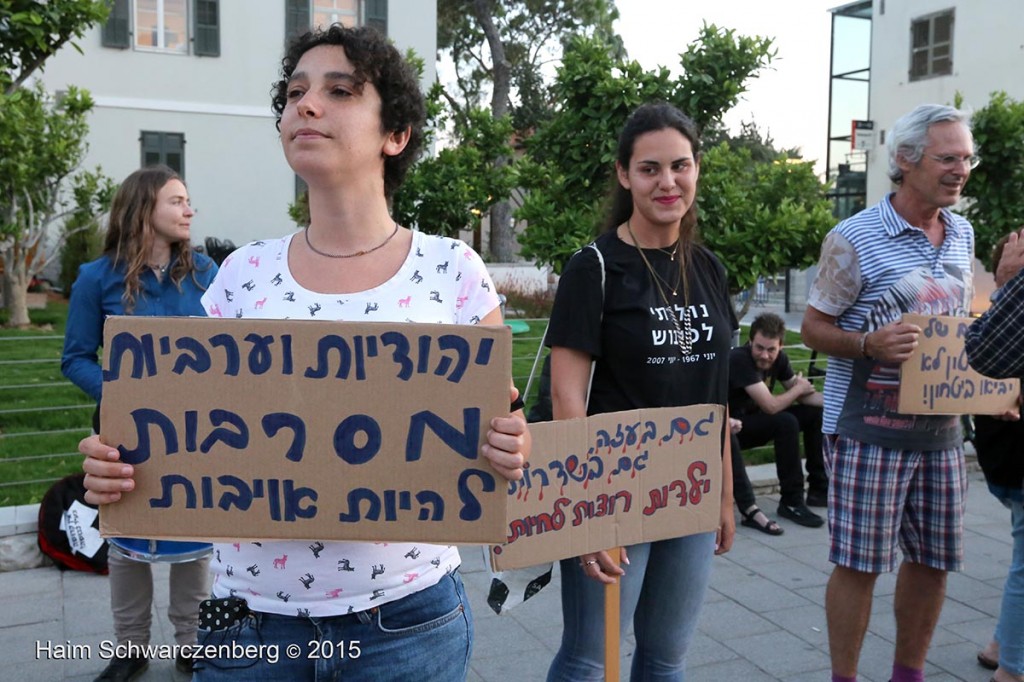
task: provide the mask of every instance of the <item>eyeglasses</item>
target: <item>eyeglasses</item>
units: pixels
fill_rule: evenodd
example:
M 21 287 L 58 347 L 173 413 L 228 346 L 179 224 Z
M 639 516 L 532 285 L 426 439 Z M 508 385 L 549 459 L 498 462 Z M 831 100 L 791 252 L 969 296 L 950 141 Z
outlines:
M 951 155 L 945 155 L 941 156 L 928 154 L 928 156 L 940 164 L 942 168 L 950 170 L 962 164 L 967 165 L 969 169 L 974 169 L 980 164 L 981 160 L 980 156 L 976 155 L 963 156 Z

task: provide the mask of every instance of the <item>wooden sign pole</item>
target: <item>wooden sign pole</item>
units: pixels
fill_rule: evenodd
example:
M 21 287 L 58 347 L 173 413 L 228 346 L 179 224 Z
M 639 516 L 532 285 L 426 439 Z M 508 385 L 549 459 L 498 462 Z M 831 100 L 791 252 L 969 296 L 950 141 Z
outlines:
M 618 682 L 620 678 L 620 585 L 621 577 L 618 577 L 615 583 L 607 584 L 605 590 L 605 606 L 604 610 L 605 632 L 605 682 Z M 620 566 L 620 548 L 616 547 L 607 552 L 615 566 Z

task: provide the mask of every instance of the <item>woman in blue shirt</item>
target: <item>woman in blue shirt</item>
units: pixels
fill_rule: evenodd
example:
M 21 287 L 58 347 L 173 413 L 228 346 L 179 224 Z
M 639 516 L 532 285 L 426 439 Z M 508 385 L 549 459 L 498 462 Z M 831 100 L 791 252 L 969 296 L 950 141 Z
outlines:
M 209 257 L 193 251 L 190 242 L 190 225 L 195 212 L 190 205 L 187 189 L 179 176 L 166 166 L 152 166 L 134 172 L 125 179 L 113 200 L 103 254 L 99 259 L 82 265 L 72 289 L 61 365 L 63 374 L 99 403 L 102 396 L 102 373 L 97 354 L 103 342 L 103 323 L 109 315 L 189 316 L 205 314 L 199 301 L 218 269 Z M 148 645 L 150 636 L 153 588 L 151 565 L 109 552 L 111 603 L 117 644 Z M 172 564 L 170 572 L 170 602 L 168 613 L 178 644 L 196 644 L 198 604 L 209 595 L 207 559 Z M 114 657 L 96 682 L 132 679 L 149 665 L 146 656 L 127 655 Z M 191 673 L 191 661 L 182 657 L 175 663 L 181 671 Z M 98 408 L 93 419 L 95 431 L 99 431 Z

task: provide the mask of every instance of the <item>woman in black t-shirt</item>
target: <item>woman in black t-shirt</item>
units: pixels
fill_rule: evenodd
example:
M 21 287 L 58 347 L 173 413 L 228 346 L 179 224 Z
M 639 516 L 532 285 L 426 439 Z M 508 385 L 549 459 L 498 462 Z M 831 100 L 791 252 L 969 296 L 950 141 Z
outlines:
M 618 180 L 607 231 L 594 242 L 604 262 L 603 294 L 601 261 L 593 248 L 583 249 L 568 262 L 560 281 L 546 342 L 552 347 L 552 395 L 555 420 L 623 410 L 707 403 L 726 405 L 728 390 L 728 356 L 736 321 L 732 311 L 724 268 L 711 252 L 696 242 L 696 191 L 700 159 L 700 141 L 694 122 L 669 104 L 648 104 L 633 112 L 620 136 L 616 166 Z M 735 527 L 732 509 L 731 461 L 724 457 L 720 531 L 627 547 L 623 553 L 624 571 L 605 551 L 561 561 L 564 629 L 562 643 L 549 672 L 548 681 L 603 679 L 603 585 L 621 578 L 621 630 L 632 619 L 637 643 L 631 679 L 646 679 L 653 670 L 668 679 L 683 678 L 685 652 L 694 631 L 710 577 L 711 559 L 731 548 Z M 592 359 L 595 363 L 592 385 L 588 391 Z

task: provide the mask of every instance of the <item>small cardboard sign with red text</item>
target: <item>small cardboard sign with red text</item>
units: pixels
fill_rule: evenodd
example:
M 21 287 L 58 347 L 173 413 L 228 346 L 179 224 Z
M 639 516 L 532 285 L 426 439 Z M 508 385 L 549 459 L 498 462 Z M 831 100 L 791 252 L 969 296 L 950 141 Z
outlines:
M 136 489 L 100 511 L 103 536 L 206 540 L 293 539 L 494 543 L 504 537 L 508 484 L 479 454 L 492 417 L 508 415 L 512 338 L 507 328 L 459 325 L 197 318 L 126 317 L 110 317 L 105 324 L 102 441 L 119 447 L 123 460 L 135 466 Z
M 508 485 L 508 520 L 504 543 L 490 548 L 494 570 L 508 570 L 612 548 L 716 530 L 720 522 L 722 434 L 724 407 L 716 405 L 695 405 L 686 407 L 647 409 L 603 414 L 579 419 L 531 424 L 533 448 L 524 479 Z
M 909 359 L 901 365 L 898 412 L 905 414 L 1001 414 L 1016 407 L 1020 388 L 1020 379 L 991 379 L 970 368 L 964 345 L 964 337 L 972 319 L 962 317 L 917 315 L 905 314 L 901 321 L 919 326 L 923 331 L 918 338 L 918 345 Z

